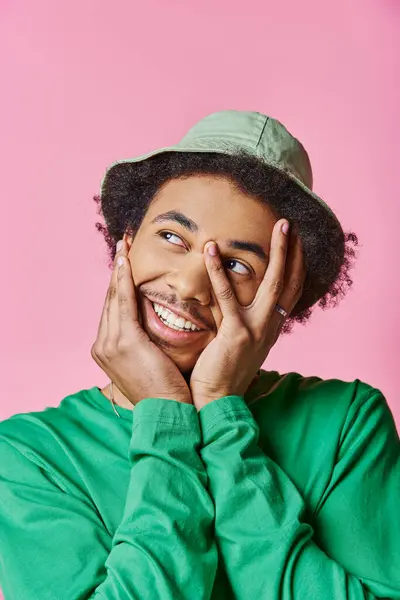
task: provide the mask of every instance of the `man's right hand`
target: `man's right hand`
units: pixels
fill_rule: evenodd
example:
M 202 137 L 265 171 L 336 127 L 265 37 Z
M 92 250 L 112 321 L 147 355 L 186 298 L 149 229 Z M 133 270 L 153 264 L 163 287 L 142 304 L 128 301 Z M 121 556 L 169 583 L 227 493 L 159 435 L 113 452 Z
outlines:
M 96 339 L 91 349 L 91 356 L 118 388 L 133 405 L 145 398 L 163 398 L 185 403 L 192 403 L 190 391 L 180 371 L 168 356 L 151 341 L 139 322 L 139 312 L 130 262 L 128 258 L 128 242 L 123 238 L 121 248 L 116 254 L 114 267 L 106 297 Z M 118 257 L 123 257 L 123 265 L 119 268 L 117 263 Z

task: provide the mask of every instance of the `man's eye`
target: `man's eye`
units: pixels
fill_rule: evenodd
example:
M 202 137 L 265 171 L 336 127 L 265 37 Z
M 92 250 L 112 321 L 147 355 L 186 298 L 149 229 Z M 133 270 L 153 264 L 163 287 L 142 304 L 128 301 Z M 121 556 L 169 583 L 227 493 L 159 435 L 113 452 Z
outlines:
M 233 259 L 231 259 L 224 262 L 224 266 L 233 272 L 240 275 L 246 275 L 250 273 L 250 269 L 238 261 Z M 183 240 L 177 235 L 171 232 L 166 231 L 162 231 L 157 234 L 163 239 L 174 245 L 185 247 Z
M 250 274 L 250 270 L 248 268 L 238 261 L 233 259 L 232 259 L 225 261 L 224 266 L 235 273 L 242 275 Z
M 177 245 L 184 245 L 182 239 L 177 235 L 167 231 L 163 231 L 159 233 L 160 237 L 161 237 L 166 240 L 172 244 Z M 177 241 L 178 239 L 178 243 L 172 239 L 172 238 L 176 238 Z

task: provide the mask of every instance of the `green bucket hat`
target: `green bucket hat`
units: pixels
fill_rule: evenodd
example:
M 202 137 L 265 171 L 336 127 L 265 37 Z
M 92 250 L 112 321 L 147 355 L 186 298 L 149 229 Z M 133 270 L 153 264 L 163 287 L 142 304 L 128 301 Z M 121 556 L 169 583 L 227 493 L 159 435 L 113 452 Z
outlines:
M 267 165 L 281 172 L 287 177 L 296 183 L 305 193 L 310 201 L 310 211 L 316 201 L 334 218 L 341 230 L 341 226 L 336 216 L 327 204 L 317 195 L 312 191 L 313 181 L 311 165 L 307 152 L 299 140 L 292 136 L 282 123 L 277 120 L 258 112 L 248 111 L 225 110 L 211 114 L 198 121 L 180 141 L 175 145 L 158 149 L 141 156 L 116 161 L 108 167 L 101 183 L 101 197 L 106 189 L 108 179 L 115 166 L 123 164 L 139 162 L 165 152 L 210 152 L 232 154 L 244 149 L 249 154 L 258 158 Z

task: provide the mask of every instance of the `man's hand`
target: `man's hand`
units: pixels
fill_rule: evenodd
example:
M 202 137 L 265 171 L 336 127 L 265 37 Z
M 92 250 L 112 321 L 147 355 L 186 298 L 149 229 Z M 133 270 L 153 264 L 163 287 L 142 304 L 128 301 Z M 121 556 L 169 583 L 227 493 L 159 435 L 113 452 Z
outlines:
M 164 398 L 186 403 L 192 403 L 190 392 L 185 380 L 176 366 L 150 339 L 139 323 L 139 314 L 135 288 L 128 253 L 127 242 L 124 238 L 121 250 L 116 254 L 115 263 L 96 338 L 91 350 L 91 356 L 133 405 L 145 398 Z M 117 259 L 123 256 L 123 264 L 118 268 Z
M 281 219 L 276 223 L 272 234 L 270 260 L 263 279 L 251 304 L 245 307 L 241 306 L 238 302 L 219 256 L 217 246 L 214 242 L 209 242 L 204 249 L 205 262 L 216 299 L 220 307 L 223 318 L 217 335 L 204 350 L 200 356 L 191 374 L 190 387 L 194 404 L 198 410 L 213 400 L 230 395 L 244 395 L 250 384 L 278 338 L 285 318 L 273 309 L 278 302 L 290 314 L 301 296 L 305 277 L 305 269 L 300 238 L 292 233 L 291 238 L 292 242 L 287 260 L 289 236 L 284 234 L 281 229 L 285 220 Z M 216 251 L 215 256 L 208 250 L 213 246 Z

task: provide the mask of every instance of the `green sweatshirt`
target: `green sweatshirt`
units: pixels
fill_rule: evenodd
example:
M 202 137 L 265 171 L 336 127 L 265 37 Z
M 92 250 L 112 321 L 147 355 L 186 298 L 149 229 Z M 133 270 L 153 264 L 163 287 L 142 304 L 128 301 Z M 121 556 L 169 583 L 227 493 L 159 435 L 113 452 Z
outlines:
M 7 600 L 227 600 L 323 600 L 400 599 L 400 444 L 393 417 L 381 392 L 358 379 L 352 382 L 263 371 L 258 383 L 245 397 L 231 396 L 218 399 L 197 412 L 194 406 L 157 398 L 143 399 L 133 411 L 118 407 L 119 419 L 98 386 L 65 397 L 57 407 L 13 416 L 0 422 L 0 585 Z

